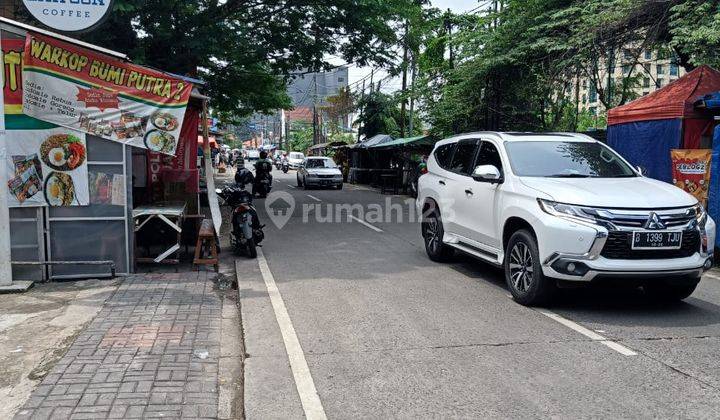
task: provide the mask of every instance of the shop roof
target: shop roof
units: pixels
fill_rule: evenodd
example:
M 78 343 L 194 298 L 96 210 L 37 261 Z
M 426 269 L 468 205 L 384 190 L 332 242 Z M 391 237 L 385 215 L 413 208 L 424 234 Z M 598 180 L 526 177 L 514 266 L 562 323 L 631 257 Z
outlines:
M 369 148 L 381 144 L 393 141 L 393 137 L 389 135 L 383 134 L 378 134 L 360 143 L 355 144 L 354 147 L 361 148 Z
M 405 146 L 418 145 L 434 145 L 435 141 L 430 136 L 426 136 L 422 135 L 424 136 L 419 136 L 403 138 L 399 138 L 391 141 L 370 146 L 372 148 L 385 148 Z
M 720 90 L 720 72 L 708 66 L 703 65 L 664 87 L 627 104 L 608 110 L 608 125 L 612 125 L 632 122 L 680 118 L 706 118 L 706 116 L 694 108 L 694 101 L 705 95 Z

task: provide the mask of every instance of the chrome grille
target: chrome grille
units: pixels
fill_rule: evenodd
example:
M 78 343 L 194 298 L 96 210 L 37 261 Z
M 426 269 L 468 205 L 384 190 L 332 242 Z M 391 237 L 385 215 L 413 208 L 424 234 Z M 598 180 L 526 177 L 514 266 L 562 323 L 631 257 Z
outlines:
M 595 217 L 599 223 L 604 224 L 610 230 L 615 230 L 642 229 L 650 217 L 652 213 L 656 213 L 663 224 L 667 229 L 689 227 L 696 218 L 696 209 L 693 207 L 687 208 L 659 210 L 654 211 L 650 210 L 630 210 L 600 209 L 584 208 L 583 211 Z

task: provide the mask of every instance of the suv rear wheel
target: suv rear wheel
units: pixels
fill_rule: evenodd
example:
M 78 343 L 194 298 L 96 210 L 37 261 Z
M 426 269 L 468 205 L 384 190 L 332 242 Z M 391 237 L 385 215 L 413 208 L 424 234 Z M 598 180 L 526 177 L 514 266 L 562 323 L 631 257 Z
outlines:
M 434 209 L 428 213 L 423 222 L 421 227 L 427 255 L 432 261 L 439 262 L 446 262 L 453 256 L 454 250 L 443 242 L 444 230 L 441 217 L 438 211 Z
M 519 230 L 513 234 L 508 242 L 506 250 L 504 268 L 507 285 L 515 301 L 523 305 L 532 306 L 546 304 L 551 300 L 557 288 L 553 279 L 548 278 L 543 275 L 538 252 L 537 242 L 533 234 L 527 230 Z

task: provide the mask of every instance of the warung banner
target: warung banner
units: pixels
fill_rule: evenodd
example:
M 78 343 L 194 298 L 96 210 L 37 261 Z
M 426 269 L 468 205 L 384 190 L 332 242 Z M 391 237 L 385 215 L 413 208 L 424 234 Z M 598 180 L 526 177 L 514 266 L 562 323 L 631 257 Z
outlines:
M 192 88 L 192 84 L 157 71 L 128 63 L 46 36 L 28 33 L 23 56 L 23 112 L 38 119 L 130 145 L 169 155 L 175 154 L 183 119 Z

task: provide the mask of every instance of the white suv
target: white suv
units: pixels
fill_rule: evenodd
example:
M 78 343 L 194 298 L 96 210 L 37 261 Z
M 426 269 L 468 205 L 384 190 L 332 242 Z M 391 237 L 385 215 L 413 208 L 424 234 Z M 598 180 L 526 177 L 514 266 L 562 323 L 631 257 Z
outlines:
M 423 213 L 422 233 L 428 256 L 435 261 L 445 261 L 458 250 L 504 268 L 507 284 L 515 300 L 521 304 L 532 305 L 547 303 L 558 286 L 571 282 L 588 282 L 614 278 L 643 288 L 648 295 L 667 300 L 685 299 L 694 291 L 704 271 L 711 267 L 715 238 L 715 224 L 695 198 L 672 185 L 644 177 L 609 147 L 581 134 L 551 133 L 546 134 L 481 132 L 458 136 L 438 142 L 428 162 L 428 173 L 420 177 L 417 206 Z

